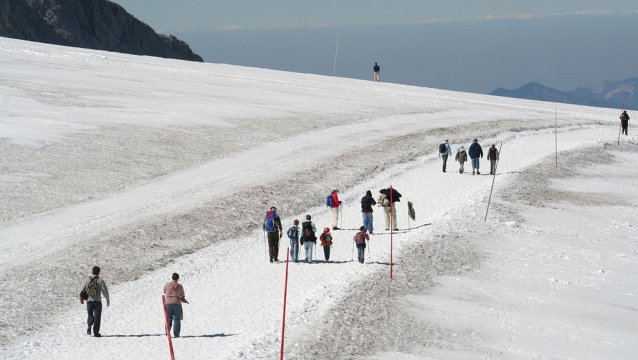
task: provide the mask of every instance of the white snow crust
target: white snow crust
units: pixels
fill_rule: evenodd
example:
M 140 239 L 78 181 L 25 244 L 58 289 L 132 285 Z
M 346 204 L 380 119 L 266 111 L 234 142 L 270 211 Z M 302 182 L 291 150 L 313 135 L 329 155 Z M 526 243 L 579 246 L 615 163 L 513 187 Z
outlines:
M 399 228 L 428 225 L 393 235 L 394 279 L 389 278 L 390 236 L 383 231 L 382 209 L 375 208 L 374 230 L 365 265 L 353 261 L 352 230 L 335 231 L 331 263 L 290 264 L 286 326 L 286 357 L 292 359 L 631 359 L 638 353 L 637 280 L 637 137 L 625 135 L 616 147 L 618 110 L 535 102 L 414 87 L 214 64 L 203 64 L 53 46 L 0 38 L 0 145 L 4 155 L 0 163 L 0 300 L 6 311 L 0 321 L 0 359 L 77 359 L 89 356 L 111 359 L 168 359 L 168 344 L 163 328 L 162 287 L 176 271 L 191 303 L 186 305 L 181 338 L 173 340 L 177 359 L 275 359 L 280 355 L 285 262 L 269 264 L 260 223 L 269 207 L 277 204 L 286 227 L 310 213 L 319 229 L 330 225 L 330 215 L 322 200 L 337 186 L 344 201 L 342 227 L 350 229 L 361 226 L 359 198 L 391 184 L 404 195 L 399 205 Z M 448 161 L 448 173 L 442 173 L 436 145 L 447 137 L 454 150 L 478 137 L 485 153 L 490 143 L 503 144 L 488 221 L 483 221 L 492 182 L 488 160 L 481 160 L 482 176 L 472 176 L 470 162 L 461 176 L 454 160 Z M 86 336 L 86 312 L 77 299 L 77 289 L 93 265 L 99 265 L 111 292 L 111 306 L 103 309 L 101 339 Z M 554 169 L 554 110 L 558 112 L 559 167 Z M 414 202 L 418 220 L 407 222 L 407 200 Z M 285 259 L 285 235 L 278 258 Z M 323 251 L 317 246 L 316 258 L 323 260 Z

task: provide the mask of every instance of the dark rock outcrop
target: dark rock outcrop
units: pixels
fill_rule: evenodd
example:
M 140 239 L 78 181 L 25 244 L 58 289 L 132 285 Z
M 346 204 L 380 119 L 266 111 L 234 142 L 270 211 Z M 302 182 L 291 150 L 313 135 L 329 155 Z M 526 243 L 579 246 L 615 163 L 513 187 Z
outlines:
M 135 18 L 119 5 L 108 0 L 0 0 L 0 36 L 32 41 L 69 46 L 133 54 L 194 61 L 204 61 L 201 57 L 193 52 L 187 44 L 171 35 L 158 34 L 148 25 Z

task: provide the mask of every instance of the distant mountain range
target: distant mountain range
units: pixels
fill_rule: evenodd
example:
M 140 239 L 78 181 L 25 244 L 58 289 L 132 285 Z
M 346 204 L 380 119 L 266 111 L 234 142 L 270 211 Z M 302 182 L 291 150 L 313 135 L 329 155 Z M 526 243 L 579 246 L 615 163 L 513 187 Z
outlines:
M 580 87 L 575 90 L 566 92 L 561 91 L 533 82 L 527 84 L 517 89 L 511 90 L 500 88 L 490 93 L 492 95 L 515 98 L 545 101 L 583 105 L 620 109 L 625 96 L 625 109 L 638 110 L 638 78 L 633 78 L 622 81 L 604 81 Z
M 144 55 L 203 62 L 202 58 L 193 52 L 187 44 L 171 35 L 158 34 L 148 25 L 135 18 L 119 5 L 108 0 L 0 0 L 0 36 L 45 43 L 140 55 Z

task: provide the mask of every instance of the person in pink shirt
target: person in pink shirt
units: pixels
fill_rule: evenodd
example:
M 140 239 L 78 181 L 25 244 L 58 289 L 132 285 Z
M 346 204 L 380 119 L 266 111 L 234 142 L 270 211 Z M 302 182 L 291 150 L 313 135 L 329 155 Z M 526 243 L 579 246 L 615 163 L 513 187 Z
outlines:
M 166 306 L 168 315 L 169 327 L 169 332 L 172 327 L 175 338 L 180 337 L 181 324 L 180 319 L 182 312 L 182 303 L 185 299 L 185 293 L 182 285 L 178 283 L 179 277 L 178 273 L 173 273 L 171 281 L 165 284 L 164 289 L 164 293 L 166 296 Z

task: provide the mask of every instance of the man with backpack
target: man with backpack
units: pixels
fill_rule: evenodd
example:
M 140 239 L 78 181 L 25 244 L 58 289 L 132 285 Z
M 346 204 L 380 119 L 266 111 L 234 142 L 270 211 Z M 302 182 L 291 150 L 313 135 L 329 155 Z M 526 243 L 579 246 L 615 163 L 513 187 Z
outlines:
M 280 217 L 276 213 L 276 207 L 273 206 L 267 213 L 264 222 L 263 226 L 263 230 L 267 232 L 268 236 L 269 253 L 270 257 L 270 262 L 278 262 L 279 241 L 283 234 L 282 229 L 281 221 Z
M 101 337 L 100 331 L 102 306 L 101 298 L 103 294 L 107 302 L 107 307 L 110 306 L 109 294 L 105 282 L 99 277 L 100 269 L 98 266 L 94 266 L 92 270 L 92 275 L 85 279 L 80 292 L 81 305 L 87 300 L 87 311 L 88 315 L 87 322 L 87 335 L 91 335 L 92 327 L 94 337 Z
M 477 174 L 480 175 L 479 168 L 479 158 L 483 158 L 483 154 L 482 147 L 478 143 L 478 139 L 474 139 L 469 149 L 468 154 L 471 160 L 473 172 L 473 175 Z
M 332 217 L 332 229 L 335 230 L 339 230 L 338 226 L 337 228 L 339 216 L 339 210 L 341 203 L 338 198 L 338 192 L 339 192 L 337 188 L 334 188 L 332 193 L 327 198 L 327 205 L 331 207 Z
M 316 230 L 315 224 L 311 220 L 311 215 L 306 215 L 306 220 L 302 224 L 302 233 L 300 241 L 303 246 L 304 244 L 305 250 L 305 262 L 307 263 L 312 262 L 313 247 L 316 243 L 317 238 L 315 234 Z
M 376 205 L 376 201 L 374 199 L 370 190 L 368 190 L 365 195 L 361 200 L 362 211 L 363 221 L 363 226 L 367 229 L 370 234 L 373 234 L 373 210 L 372 206 Z
M 290 248 L 290 255 L 293 261 L 296 263 L 298 262 L 299 240 L 300 233 L 299 224 L 299 220 L 295 219 L 293 223 L 293 226 L 288 229 L 287 234 L 290 240 L 291 247 Z
M 380 82 L 380 77 L 379 73 L 380 71 L 380 67 L 375 61 L 375 64 L 373 68 L 374 74 L 374 81 L 376 82 Z
M 628 115 L 626 110 L 624 110 L 620 117 L 621 121 L 622 131 L 623 134 L 628 135 L 628 122 L 630 119 L 630 117 Z
M 398 230 L 396 210 L 395 203 L 400 201 L 401 194 L 390 186 L 385 189 L 381 189 L 380 192 L 383 196 L 380 196 L 380 200 L 379 203 L 384 207 L 385 219 L 385 230 L 389 230 L 391 225 L 394 231 Z M 391 223 L 390 216 L 393 218 Z
M 496 165 L 499 158 L 498 150 L 496 149 L 495 144 L 492 144 L 488 151 L 487 159 L 490 160 L 491 164 L 491 168 L 490 175 L 495 175 L 496 173 Z
M 366 232 L 366 228 L 362 225 L 359 232 L 354 236 L 353 240 L 355 241 L 358 252 L 358 259 L 361 264 L 365 263 L 364 262 L 365 256 L 366 240 L 371 240 Z
M 446 171 L 446 166 L 448 158 L 448 157 L 452 152 L 450 146 L 448 142 L 448 139 L 445 139 L 439 146 L 439 155 L 443 160 L 443 164 L 442 169 L 445 174 Z

